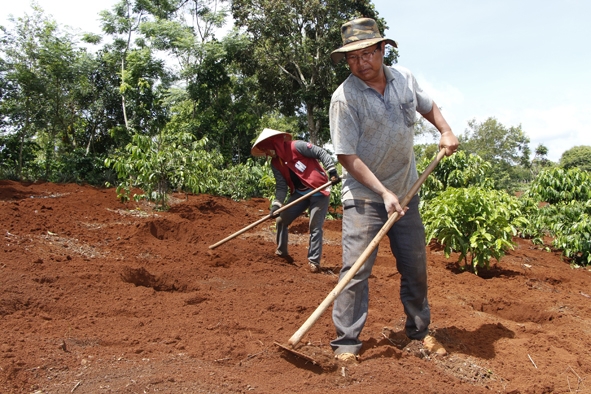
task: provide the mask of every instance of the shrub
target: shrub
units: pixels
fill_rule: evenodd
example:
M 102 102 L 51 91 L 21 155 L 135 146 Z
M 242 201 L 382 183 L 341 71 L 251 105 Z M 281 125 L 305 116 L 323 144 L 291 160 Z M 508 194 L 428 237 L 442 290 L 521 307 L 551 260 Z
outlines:
M 443 246 L 446 257 L 450 256 L 452 252 L 459 252 L 458 263 L 464 261 L 463 268 L 471 267 L 477 273 L 479 267 L 489 268 L 490 259 L 495 258 L 498 262 L 505 252 L 515 246 L 511 238 L 517 234 L 517 227 L 524 226 L 527 220 L 522 216 L 517 198 L 509 195 L 505 192 L 478 187 L 467 188 L 449 188 L 424 205 L 423 215 L 426 231 L 426 239 L 428 243 L 434 238 Z
M 562 251 L 563 256 L 578 264 L 587 265 L 591 263 L 591 201 L 581 202 L 575 200 L 565 204 L 547 205 L 539 209 L 535 214 L 531 216 L 529 227 L 523 232 L 527 235 L 535 234 L 534 242 L 541 244 L 543 243 L 541 236 L 545 235 L 553 237 L 552 244 L 553 247 Z
M 421 200 L 429 200 L 435 197 L 436 195 L 449 187 L 459 188 L 463 187 L 476 186 L 487 188 L 493 188 L 492 180 L 486 176 L 491 170 L 491 165 L 476 155 L 468 154 L 464 151 L 460 151 L 449 157 L 444 157 L 430 175 L 425 181 L 420 190 L 420 194 Z M 420 174 L 427 167 L 434 157 L 425 157 L 418 163 L 417 168 Z
M 105 166 L 114 168 L 121 182 L 117 188 L 118 196 L 123 200 L 129 199 L 132 186 L 139 188 L 146 194 L 132 196 L 137 200 L 144 198 L 155 202 L 157 208 L 166 209 L 168 193 L 173 190 L 200 193 L 213 189 L 218 183 L 217 176 L 217 169 L 221 164 L 222 158 L 219 153 L 206 151 L 207 138 L 196 141 L 194 136 L 188 133 L 169 133 L 163 132 L 157 136 L 153 137 L 137 134 L 133 135 L 132 142 L 125 147 L 124 151 L 120 151 L 105 160 Z
M 274 179 L 269 162 L 265 161 L 262 165 L 254 162 L 250 157 L 245 164 L 240 164 L 229 167 L 219 172 L 219 184 L 211 190 L 206 191 L 209 193 L 229 197 L 236 201 L 261 196 L 271 198 L 274 192 Z
M 577 168 L 572 168 L 567 170 L 557 167 L 550 169 L 541 171 L 531 184 L 527 193 L 532 197 L 550 204 L 567 203 L 571 201 L 586 201 L 591 199 L 591 176 L 587 173 Z
M 553 237 L 552 246 L 557 249 L 561 250 L 564 256 L 578 264 L 587 265 L 591 263 L 591 176 L 586 172 L 577 168 L 564 169 L 559 167 L 541 171 L 522 198 L 530 208 L 526 210 L 529 216 L 529 224 L 522 229 L 522 235 L 533 239 L 534 243 L 543 244 L 543 235 Z M 549 203 L 538 209 L 532 209 L 533 201 L 536 206 L 541 202 Z
M 552 244 L 556 248 L 562 250 L 563 255 L 578 264 L 587 265 L 591 264 L 591 217 L 589 213 L 589 203 L 587 203 L 587 212 L 580 212 L 577 218 L 569 222 L 565 222 L 561 223 L 560 228 L 554 228 L 555 237 Z

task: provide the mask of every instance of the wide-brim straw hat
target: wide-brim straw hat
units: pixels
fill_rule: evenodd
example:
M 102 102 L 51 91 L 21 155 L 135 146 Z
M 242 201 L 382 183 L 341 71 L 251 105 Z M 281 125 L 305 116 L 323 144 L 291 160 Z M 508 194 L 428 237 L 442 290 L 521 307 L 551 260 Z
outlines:
M 278 135 L 284 135 L 285 142 L 292 140 L 291 134 L 267 128 L 264 128 L 253 145 L 251 149 L 251 154 L 254 156 L 266 156 L 265 152 L 257 147 L 259 143 L 265 140 Z
M 341 35 L 343 42 L 343 46 L 332 52 L 330 56 L 332 60 L 336 65 L 345 55 L 345 53 L 362 49 L 374 45 L 383 41 L 397 48 L 397 43 L 390 39 L 381 36 L 379 32 L 377 24 L 374 19 L 368 18 L 358 18 L 342 25 L 341 30 Z

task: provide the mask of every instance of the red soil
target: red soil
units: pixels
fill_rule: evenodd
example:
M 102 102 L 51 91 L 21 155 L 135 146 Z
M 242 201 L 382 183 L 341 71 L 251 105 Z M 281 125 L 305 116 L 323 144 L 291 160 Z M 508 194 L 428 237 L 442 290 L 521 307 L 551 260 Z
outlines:
M 524 240 L 517 240 L 517 248 L 480 275 L 459 271 L 456 264 L 432 244 L 428 249 L 428 259 L 433 333 L 450 352 L 446 357 L 428 357 L 416 343 L 407 343 L 403 332 L 404 314 L 398 297 L 399 277 L 385 239 L 380 246 L 378 259 L 370 281 L 370 313 L 361 338 L 365 344 L 358 365 L 338 365 L 331 356 L 329 342 L 335 335 L 328 308 L 295 349 L 316 363 L 275 346 L 286 342 L 334 288 L 341 262 L 340 221 L 326 221 L 322 274 L 311 274 L 306 267 L 307 221 L 302 216 L 291 229 L 290 251 L 295 259 L 293 265 L 274 257 L 273 221 L 267 221 L 212 250 L 208 247 L 268 214 L 268 201 L 261 199 L 240 202 L 204 195 L 194 196 L 174 195 L 170 212 L 154 212 L 147 203 L 119 203 L 114 190 L 67 184 L 27 184 L 0 181 L 0 393 L 147 393 L 151 392 L 264 393 L 304 392 L 309 393 L 591 393 L 591 271 L 571 268 L 556 252 L 543 251 Z

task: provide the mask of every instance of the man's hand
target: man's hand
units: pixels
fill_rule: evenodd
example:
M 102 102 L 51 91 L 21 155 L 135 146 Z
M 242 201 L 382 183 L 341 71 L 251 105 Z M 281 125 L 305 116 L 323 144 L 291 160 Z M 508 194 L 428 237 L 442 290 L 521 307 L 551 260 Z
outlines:
M 328 171 L 329 177 L 329 178 L 333 185 L 335 185 L 341 182 L 341 179 L 336 169 L 332 169 Z
M 389 216 L 396 212 L 402 217 L 405 213 L 405 209 L 401 206 L 397 196 L 389 191 L 382 196 L 383 200 L 384 200 L 384 204 Z
M 274 202 L 271 206 L 270 209 L 270 213 L 269 215 L 273 218 L 275 218 L 279 216 L 279 215 L 280 214 L 275 212 L 280 208 L 281 208 L 281 204 L 280 206 L 279 204 Z
M 432 110 L 422 116 L 426 119 L 437 128 L 441 134 L 439 146 L 439 150 L 445 148 L 445 152 L 446 156 L 451 156 L 457 149 L 459 142 L 456 136 L 455 136 L 447 122 L 443 116 L 438 106 L 433 101 Z
M 459 142 L 457 138 L 450 129 L 442 132 L 439 144 L 439 149 L 445 148 L 446 152 L 446 156 L 450 156 L 458 149 Z

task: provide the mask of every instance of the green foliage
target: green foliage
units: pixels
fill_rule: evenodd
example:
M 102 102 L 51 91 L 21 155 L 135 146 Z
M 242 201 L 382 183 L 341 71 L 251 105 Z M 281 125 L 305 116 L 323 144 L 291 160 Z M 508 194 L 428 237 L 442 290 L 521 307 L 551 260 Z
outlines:
M 584 146 L 576 146 L 564 152 L 561 157 L 559 162 L 560 166 L 566 169 L 577 168 L 584 171 L 589 172 L 591 171 L 591 146 Z
M 87 183 L 95 185 L 102 185 L 107 181 L 115 181 L 115 177 L 112 171 L 104 166 L 104 158 L 98 155 L 88 155 L 83 148 L 79 148 L 70 152 L 63 154 L 55 164 L 53 181 L 61 183 Z
M 551 167 L 556 164 L 547 159 L 548 149 L 545 145 L 539 144 L 536 149 L 534 157 L 531 163 L 531 172 L 534 179 L 540 171 Z
M 518 190 L 523 182 L 528 182 L 531 178 L 531 171 L 519 171 L 524 168 L 529 170 L 530 164 L 529 158 L 530 152 L 529 145 L 530 141 L 520 126 L 505 127 L 492 116 L 483 122 L 472 120 L 468 122 L 468 128 L 463 135 L 459 136 L 459 149 L 479 156 L 485 161 L 491 164 L 493 169 L 489 176 L 494 180 L 495 189 L 513 191 Z
M 298 122 L 296 117 L 287 117 L 282 115 L 277 111 L 273 111 L 263 116 L 260 123 L 260 129 L 268 128 L 289 133 L 293 135 L 297 135 L 298 131 Z M 256 138 L 251 142 L 254 143 Z
M 245 163 L 231 166 L 220 171 L 218 176 L 219 184 L 214 188 L 207 191 L 209 193 L 228 197 L 234 200 L 238 201 L 260 196 L 271 197 L 274 191 L 274 178 L 270 166 L 270 162 L 265 161 L 262 165 L 249 158 Z M 271 185 L 267 180 L 272 179 Z
M 27 151 L 32 140 L 43 153 L 45 170 L 42 178 L 50 180 L 54 157 L 63 149 L 68 149 L 80 116 L 73 108 L 77 108 L 76 94 L 79 82 L 83 80 L 76 67 L 81 55 L 75 51 L 72 37 L 59 30 L 56 22 L 42 15 L 44 10 L 33 4 L 33 14 L 17 20 L 13 30 L 2 29 L 0 52 L 2 68 L 3 87 L 0 96 L 0 117 L 9 134 L 14 134 L 18 143 L 18 154 L 15 161 L 17 177 L 20 178 L 22 171 L 29 172 L 25 169 L 33 158 L 20 154 Z
M 468 122 L 468 128 L 463 135 L 460 136 L 460 149 L 476 154 L 491 163 L 505 162 L 513 165 L 522 164 L 529 160 L 529 155 L 530 151 L 528 145 L 530 141 L 521 128 L 521 125 L 508 128 L 500 123 L 495 117 L 490 117 L 483 122 L 479 123 L 474 119 Z
M 0 178 L 18 180 L 23 179 L 28 179 L 28 163 L 32 163 L 34 160 L 39 147 L 37 143 L 31 140 L 22 141 L 18 138 L 23 136 L 14 133 L 3 136 L 0 135 Z M 27 168 L 23 169 L 20 165 L 20 163 L 24 163 Z
M 518 228 L 519 236 L 523 238 L 527 238 L 532 240 L 532 243 L 541 245 L 544 244 L 544 238 L 548 233 L 548 225 L 547 218 L 544 214 L 545 210 L 541 208 L 538 200 L 533 198 L 527 194 L 523 194 L 518 199 L 521 213 L 529 220 Z
M 583 265 L 587 265 L 591 264 L 591 200 L 584 203 L 580 202 L 576 202 L 548 208 L 548 216 L 556 218 L 552 223 L 550 230 L 554 237 L 552 244 L 555 248 L 562 250 L 563 255 L 577 263 Z
M 342 205 L 342 188 L 340 184 L 332 186 L 330 195 L 329 208 L 327 216 L 332 219 L 337 219 L 342 218 L 342 214 L 339 213 L 339 209 Z
M 276 182 L 274 176 L 270 167 L 270 160 L 265 164 L 269 167 L 268 169 L 270 170 L 264 173 L 260 180 L 261 189 L 263 190 L 263 197 L 268 199 L 270 201 L 274 200 Z
M 215 188 L 218 184 L 216 168 L 220 166 L 222 161 L 221 156 L 215 152 L 206 151 L 207 138 L 196 141 L 190 133 L 180 133 L 172 134 L 164 132 L 155 137 L 150 137 L 138 134 L 134 135 L 131 143 L 126 146 L 124 151 L 120 152 L 105 160 L 105 166 L 114 168 L 121 182 L 118 186 L 122 199 L 128 199 L 132 187 L 137 187 L 143 190 L 145 194 L 141 195 L 134 195 L 135 199 L 145 198 L 156 203 L 159 208 L 167 209 L 167 195 L 171 190 L 188 191 L 199 194 Z
M 170 122 L 173 128 L 189 132 L 199 138 L 207 136 L 211 146 L 219 150 L 223 156 L 225 163 L 245 163 L 250 156 L 250 150 L 253 140 L 261 128 L 259 124 L 269 108 L 261 104 L 257 97 L 258 86 L 254 78 L 242 75 L 236 68 L 235 60 L 243 57 L 242 51 L 246 45 L 244 36 L 230 34 L 222 40 L 205 43 L 199 47 L 200 59 L 198 63 L 192 64 L 181 74 L 186 80 L 186 89 L 175 88 L 169 91 L 165 99 L 172 115 Z
M 438 144 L 432 143 L 426 144 L 415 144 L 413 147 L 416 162 L 418 170 L 424 160 L 432 160 L 437 154 L 439 150 Z
M 562 250 L 563 255 L 577 263 L 588 265 L 591 261 L 591 222 L 590 218 L 591 210 L 591 176 L 586 172 L 576 167 L 568 169 L 557 167 L 541 171 L 532 183 L 529 189 L 522 198 L 529 214 L 530 218 L 529 224 L 522 229 L 522 236 L 532 238 L 535 243 L 543 244 L 543 236 L 553 237 L 552 246 L 557 249 Z
M 517 234 L 517 228 L 525 225 L 528 221 L 522 216 L 519 203 L 516 198 L 509 195 L 503 191 L 492 190 L 480 187 L 456 188 L 450 187 L 428 202 L 422 211 L 423 218 L 425 225 L 427 242 L 435 239 L 444 246 L 444 252 L 447 258 L 454 252 L 459 252 L 458 262 L 464 261 L 464 268 L 471 267 L 476 273 L 479 267 L 489 268 L 491 258 L 498 260 L 504 255 L 506 251 L 513 248 L 512 237 Z
M 546 236 L 552 238 L 552 247 L 562 251 L 562 255 L 578 264 L 587 265 L 591 263 L 591 201 L 574 201 L 552 205 L 545 204 L 541 208 L 535 209 L 531 206 L 534 199 L 521 197 L 529 202 L 528 216 L 529 222 L 520 230 L 523 237 L 531 238 L 533 243 L 542 245 Z
M 244 31 L 248 38 L 248 45 L 240 58 L 241 71 L 244 75 L 256 77 L 259 87 L 259 100 L 272 108 L 276 108 L 285 116 L 298 116 L 301 120 L 302 128 L 298 137 L 320 146 L 329 140 L 329 126 L 327 120 L 328 104 L 333 91 L 349 73 L 344 62 L 332 66 L 329 53 L 341 45 L 340 27 L 345 21 L 362 16 L 371 17 L 376 19 L 382 31 L 387 27 L 384 20 L 378 16 L 372 3 L 364 1 L 336 0 L 309 1 L 233 0 L 231 8 L 232 16 L 236 26 Z
M 565 169 L 557 167 L 541 171 L 531 184 L 527 193 L 540 201 L 546 202 L 550 204 L 567 203 L 571 201 L 588 201 L 591 197 L 591 174 L 577 168 Z
M 463 151 L 459 151 L 451 156 L 443 158 L 423 184 L 419 193 L 422 201 L 427 201 L 432 199 L 440 193 L 450 187 L 457 188 L 473 186 L 478 186 L 484 188 L 493 188 L 492 180 L 488 177 L 491 171 L 491 165 L 478 156 L 473 154 L 469 154 Z M 436 150 L 431 158 L 425 155 L 417 165 L 418 172 L 422 173 L 425 169 L 436 156 L 437 152 Z

